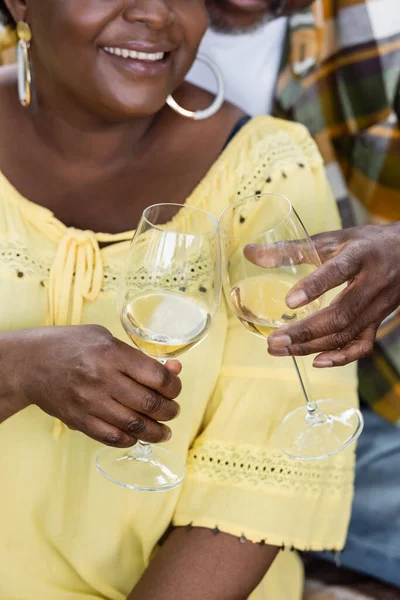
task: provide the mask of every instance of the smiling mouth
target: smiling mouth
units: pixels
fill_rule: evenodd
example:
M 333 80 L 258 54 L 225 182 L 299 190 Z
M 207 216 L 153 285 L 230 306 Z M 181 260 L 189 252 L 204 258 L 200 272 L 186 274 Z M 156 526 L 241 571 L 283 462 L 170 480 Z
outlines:
M 152 53 L 144 52 L 138 52 L 134 50 L 130 50 L 126 48 L 112 47 L 103 47 L 103 50 L 109 54 L 121 57 L 125 59 L 141 61 L 146 62 L 160 62 L 165 60 L 170 53 L 164 52 L 156 52 Z

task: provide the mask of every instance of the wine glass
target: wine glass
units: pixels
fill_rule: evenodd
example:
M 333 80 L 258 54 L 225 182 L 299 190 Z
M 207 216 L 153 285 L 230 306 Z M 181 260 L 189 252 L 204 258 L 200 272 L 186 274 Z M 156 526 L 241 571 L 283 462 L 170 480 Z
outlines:
M 164 364 L 169 359 L 175 359 L 204 339 L 210 328 L 219 308 L 221 291 L 220 250 L 217 219 L 206 211 L 186 205 L 172 204 L 157 204 L 149 207 L 144 211 L 128 251 L 124 270 L 121 276 L 118 298 L 118 308 L 123 327 L 134 345 L 141 351 Z M 129 489 L 148 491 L 160 491 L 172 489 L 183 482 L 185 475 L 185 465 L 180 456 L 162 447 L 140 441 L 131 449 L 105 448 L 96 456 L 96 465 L 101 474 L 111 481 Z
M 259 194 L 236 202 L 221 215 L 219 224 L 224 270 L 224 287 L 227 299 L 236 317 L 249 331 L 265 339 L 274 331 L 281 326 L 310 316 L 321 308 L 322 299 L 314 300 L 304 307 L 293 310 L 286 305 L 286 296 L 295 283 L 320 266 L 320 259 L 313 243 L 295 210 L 287 198 L 276 194 Z M 302 460 L 322 459 L 345 449 L 358 438 L 363 428 L 363 417 L 359 410 L 339 400 L 327 399 L 316 400 L 312 397 L 308 377 L 302 359 L 292 357 L 306 405 L 298 408 L 285 417 L 278 430 L 278 439 L 281 449 L 291 457 Z M 263 268 L 255 264 L 249 258 L 259 251 L 263 254 Z

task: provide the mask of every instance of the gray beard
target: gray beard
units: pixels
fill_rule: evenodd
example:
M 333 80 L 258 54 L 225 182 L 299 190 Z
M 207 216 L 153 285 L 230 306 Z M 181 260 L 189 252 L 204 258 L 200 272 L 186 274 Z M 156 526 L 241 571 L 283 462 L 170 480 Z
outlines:
M 218 12 L 214 16 L 212 8 L 213 2 L 211 0 L 209 8 L 210 26 L 212 30 L 222 34 L 241 35 L 248 33 L 251 33 L 259 29 L 267 23 L 283 15 L 285 8 L 287 4 L 287 0 L 271 0 L 272 9 L 270 13 L 268 13 L 253 26 L 242 28 L 243 27 L 231 28 L 223 23 L 223 19 L 218 19 Z
M 230 35 L 238 36 L 246 34 L 250 34 L 258 30 L 268 23 L 272 21 L 276 18 L 272 15 L 265 15 L 261 20 L 254 25 L 250 27 L 242 28 L 230 28 L 221 23 L 214 23 L 211 18 L 209 27 L 212 31 L 223 34 Z

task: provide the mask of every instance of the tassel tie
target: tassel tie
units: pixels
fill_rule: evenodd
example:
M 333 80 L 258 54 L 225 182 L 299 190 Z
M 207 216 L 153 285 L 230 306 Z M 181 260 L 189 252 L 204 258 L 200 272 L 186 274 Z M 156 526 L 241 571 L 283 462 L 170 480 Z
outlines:
M 98 243 L 94 233 L 90 231 L 83 231 L 72 228 L 68 228 L 67 232 L 59 244 L 50 274 L 49 289 L 49 325 L 75 325 L 81 322 L 82 309 L 84 300 L 94 302 L 100 294 L 103 277 L 103 263 Z
M 49 312 L 48 325 L 75 325 L 80 323 L 84 300 L 94 302 L 100 294 L 103 277 L 103 264 L 99 246 L 94 233 L 90 231 L 85 231 L 69 228 L 59 244 L 54 261 L 51 268 L 49 286 Z M 53 439 L 57 440 L 63 433 L 65 426 L 61 421 L 56 419 L 53 430 Z

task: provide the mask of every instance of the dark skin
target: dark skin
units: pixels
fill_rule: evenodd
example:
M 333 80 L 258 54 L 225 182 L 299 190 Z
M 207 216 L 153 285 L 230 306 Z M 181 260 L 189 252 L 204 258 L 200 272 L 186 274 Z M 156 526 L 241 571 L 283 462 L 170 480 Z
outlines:
M 205 528 L 193 528 L 190 532 L 178 527 L 171 534 L 160 552 L 152 562 L 127 600 L 170 600 L 179 598 L 191 600 L 247 600 L 252 590 L 261 581 L 276 555 L 278 551 L 276 548 L 263 546 L 249 542 L 242 544 L 237 539 L 222 533 L 216 535 Z
M 14 68 L 0 72 L 0 169 L 24 196 L 49 209 L 68 226 L 115 233 L 135 227 L 145 206 L 164 201 L 182 203 L 214 163 L 241 112 L 227 104 L 215 117 L 201 123 L 186 120 L 164 107 L 167 95 L 171 92 L 184 107 L 196 109 L 209 105 L 212 99 L 206 93 L 181 83 L 194 58 L 208 21 L 203 0 L 88 0 L 6 0 L 14 19 L 28 21 L 33 33 L 31 48 L 36 97 L 28 111 L 18 105 Z M 138 438 L 156 442 L 169 437 L 166 422 L 179 413 L 175 400 L 180 393 L 179 363 L 173 361 L 164 367 L 116 339 L 102 327 L 87 325 L 77 327 L 45 328 L 0 334 L 0 372 L 4 374 L 0 399 L 0 421 L 32 403 L 97 440 L 119 447 L 130 446 Z M 190 532 L 175 530 L 128 600 L 191 598 L 237 600 L 247 598 L 268 569 L 279 550 L 275 547 L 239 542 L 235 537 L 222 533 L 217 536 L 206 530 L 195 528 Z M 166 47 L 167 63 L 156 75 L 141 75 L 127 68 L 122 58 L 109 57 L 103 48 L 133 41 Z
M 30 115 L 15 103 L 15 69 L 5 69 L 0 75 L 0 102 L 9 109 L 1 112 L 2 143 L 0 147 L 0 166 L 2 171 L 25 197 L 52 210 L 61 221 L 69 226 L 113 233 L 134 229 L 145 207 L 164 199 L 170 202 L 182 203 L 200 181 L 218 156 L 230 131 L 241 115 L 239 109 L 227 104 L 219 115 L 200 124 L 184 119 L 167 109 L 154 119 L 147 131 L 144 126 L 148 123 L 139 122 L 141 134 L 135 145 L 133 140 L 137 130 L 130 126 L 105 127 L 105 131 L 95 129 L 84 132 L 53 115 L 47 115 L 42 128 L 42 113 Z M 210 105 L 211 96 L 186 83 L 175 96 L 186 107 L 200 107 Z M 46 173 L 42 178 L 37 176 L 45 167 Z M 32 147 L 39 149 L 34 153 L 30 152 Z M 135 201 L 130 200 L 134 189 Z
M 313 239 L 323 265 L 293 287 L 287 298 L 287 304 L 292 308 L 302 307 L 330 290 L 347 282 L 347 286 L 330 305 L 314 315 L 287 327 L 282 327 L 271 335 L 268 340 L 270 354 L 274 356 L 303 355 L 319 353 L 314 360 L 314 367 L 326 368 L 348 364 L 372 353 L 376 334 L 381 322 L 400 306 L 400 246 L 399 241 L 400 223 L 390 225 L 359 227 L 316 235 Z M 249 259 L 263 266 L 268 266 L 268 253 L 260 247 L 249 253 Z

